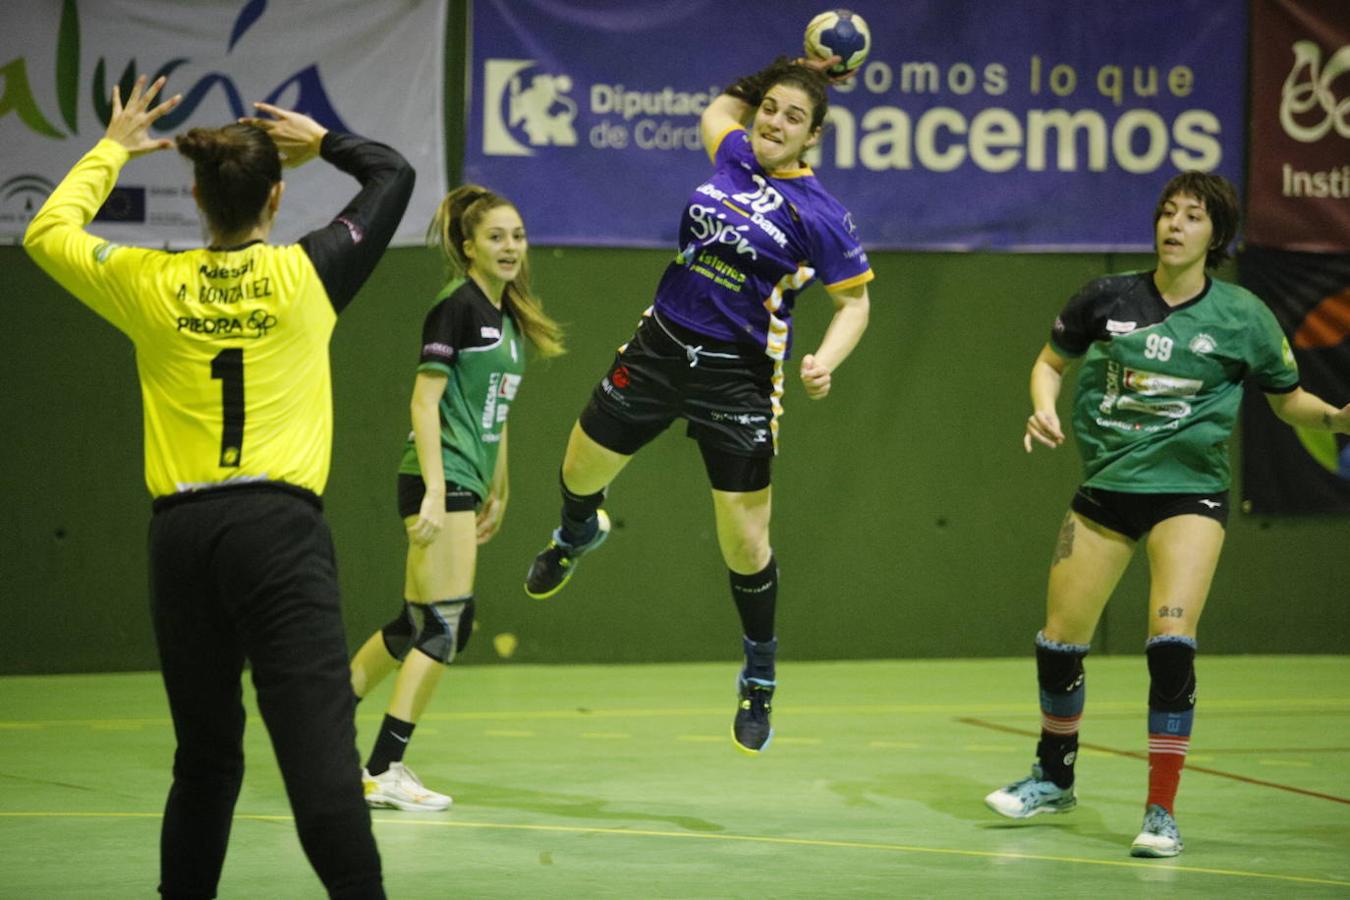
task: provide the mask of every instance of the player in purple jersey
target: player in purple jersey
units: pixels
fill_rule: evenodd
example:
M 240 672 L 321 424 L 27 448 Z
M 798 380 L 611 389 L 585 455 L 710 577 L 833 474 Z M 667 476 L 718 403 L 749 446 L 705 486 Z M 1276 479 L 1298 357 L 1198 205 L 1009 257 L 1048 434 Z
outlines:
M 847 210 L 823 189 L 801 156 L 819 140 L 827 108 L 826 61 L 792 62 L 784 59 L 736 83 L 709 104 L 701 117 L 701 137 L 715 167 L 710 177 L 694 190 L 681 215 L 678 256 L 666 270 L 632 340 L 621 348 L 571 433 L 561 470 L 562 522 L 529 570 L 525 590 L 532 597 L 550 597 L 567 583 L 580 556 L 603 543 L 611 526 L 602 505 L 607 488 L 636 452 L 680 417 L 687 421 L 687 434 L 698 442 L 712 488 L 717 534 L 743 630 L 745 665 L 738 679 L 739 704 L 732 730 L 736 747 L 755 755 L 769 744 L 771 701 L 775 687 L 777 564 L 770 543 L 771 461 L 777 450 L 785 365 L 791 350 L 791 314 L 796 295 L 816 278 L 822 281 L 836 309 L 818 349 L 802 358 L 800 375 L 808 397 L 819 400 L 830 392 L 832 374 L 857 344 L 867 326 L 871 271 Z
M 986 805 L 1011 819 L 1074 809 L 1074 773 L 1085 694 L 1084 658 L 1103 610 L 1140 540 L 1144 539 L 1150 567 L 1149 636 L 1145 646 L 1150 677 L 1148 723 L 1149 775 L 1143 827 L 1130 848 L 1135 857 L 1172 857 L 1183 851 L 1173 808 L 1194 719 L 1196 632 L 1224 540 L 1229 484 L 1227 440 L 1233 428 L 1244 380 L 1261 388 L 1278 417 L 1294 426 L 1350 432 L 1350 405 L 1338 410 L 1301 388 L 1289 345 L 1269 309 L 1243 288 L 1208 277 L 1205 271 L 1223 261 L 1237 228 L 1238 204 L 1233 186 L 1220 176 L 1192 171 L 1172 178 L 1161 193 L 1154 220 L 1157 261 L 1155 270 L 1096 279 L 1069 301 L 1033 366 L 1030 387 L 1033 410 L 1025 425 L 1024 448 L 1060 446 L 1065 438 L 1055 406 L 1069 361 L 1083 358 L 1076 390 L 1074 428 L 1087 473 L 1064 520 L 1050 568 L 1046 623 L 1035 640 L 1043 726 L 1031 775 L 986 796 Z

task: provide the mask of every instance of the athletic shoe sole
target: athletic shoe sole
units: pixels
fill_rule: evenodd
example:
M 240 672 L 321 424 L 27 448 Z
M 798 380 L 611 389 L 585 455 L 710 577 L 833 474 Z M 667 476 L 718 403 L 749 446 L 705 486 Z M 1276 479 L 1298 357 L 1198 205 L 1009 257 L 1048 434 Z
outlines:
M 734 722 L 731 729 L 731 735 L 734 746 L 743 753 L 750 756 L 758 756 L 770 746 L 774 733 L 771 728 L 768 737 L 759 749 L 752 748 L 740 743 L 735 734 Z
M 383 809 L 396 809 L 404 811 L 442 811 L 449 808 L 453 803 L 453 799 L 442 805 L 438 803 L 430 804 L 420 804 L 416 802 L 399 800 L 376 794 L 372 794 L 365 797 L 367 805 L 372 808 Z
M 1180 845 L 1171 847 L 1157 846 L 1137 841 L 1131 846 L 1130 853 L 1131 857 L 1148 858 L 1170 858 L 1179 855 L 1183 849 Z
M 1074 809 L 1077 804 L 1076 798 L 1066 804 L 1054 805 L 1043 805 L 1035 807 L 1028 811 L 1014 811 L 1000 807 L 991 797 L 986 797 L 984 801 L 987 807 L 998 814 L 1011 819 L 1026 819 L 1042 813 L 1065 813 Z

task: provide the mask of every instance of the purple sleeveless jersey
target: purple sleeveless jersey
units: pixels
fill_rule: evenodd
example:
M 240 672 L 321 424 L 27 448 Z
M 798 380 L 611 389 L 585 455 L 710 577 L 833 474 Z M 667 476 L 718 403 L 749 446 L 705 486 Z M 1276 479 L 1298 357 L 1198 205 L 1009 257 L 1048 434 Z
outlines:
M 767 174 L 754 157 L 748 132 L 737 126 L 722 136 L 715 152 L 713 176 L 694 190 L 680 222 L 678 256 L 667 268 L 658 287 L 654 307 L 661 317 L 711 338 L 755 345 L 776 360 L 789 358 L 792 307 L 797 294 L 818 277 L 828 289 L 840 289 L 868 282 L 874 277 L 849 212 L 824 190 L 809 167 Z

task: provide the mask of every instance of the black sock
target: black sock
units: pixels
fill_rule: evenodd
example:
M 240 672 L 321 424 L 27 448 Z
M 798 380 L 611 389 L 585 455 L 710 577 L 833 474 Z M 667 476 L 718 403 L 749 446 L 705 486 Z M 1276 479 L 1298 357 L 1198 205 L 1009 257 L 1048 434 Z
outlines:
M 386 714 L 366 768 L 371 775 L 383 774 L 393 762 L 401 762 L 405 751 L 416 725 Z
M 1078 746 L 1078 738 L 1077 734 L 1064 736 L 1052 735 L 1043 732 L 1037 747 L 1038 762 L 1045 778 L 1051 781 L 1061 788 L 1070 788 L 1074 782 L 1074 768 Z
M 563 502 L 561 513 L 561 535 L 564 542 L 573 545 L 584 544 L 593 537 L 598 529 L 598 522 L 596 512 L 602 504 L 605 497 L 605 490 L 588 495 L 579 495 L 572 492 L 566 485 L 560 473 L 560 485 Z
M 729 571 L 731 593 L 740 617 L 744 636 L 757 643 L 771 641 L 775 634 L 775 617 L 778 586 L 778 570 L 775 557 L 771 557 L 765 568 L 758 573 L 744 575 Z
M 747 637 L 743 637 L 743 647 L 746 661 L 743 671 L 744 676 L 749 679 L 758 679 L 765 682 L 774 682 L 776 678 L 775 665 L 776 661 L 777 639 L 760 642 L 754 641 Z

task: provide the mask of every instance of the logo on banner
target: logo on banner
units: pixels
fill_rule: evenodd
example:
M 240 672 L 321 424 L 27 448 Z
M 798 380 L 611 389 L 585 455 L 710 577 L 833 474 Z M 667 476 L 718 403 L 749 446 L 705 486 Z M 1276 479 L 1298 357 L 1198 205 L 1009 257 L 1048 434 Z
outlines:
M 30 220 L 47 197 L 55 189 L 55 182 L 39 174 L 23 174 L 8 179 L 0 184 L 0 217 L 9 218 L 13 216 L 20 221 Z
M 27 59 L 21 56 L 0 67 L 4 88 L 0 106 L 0 119 L 12 112 L 31 132 L 60 140 L 80 133 L 78 98 L 81 92 L 80 12 L 77 0 L 69 0 L 63 7 L 57 40 L 56 90 L 62 119 L 70 135 L 66 134 L 45 115 L 30 89 Z M 280 104 L 309 115 L 328 128 L 345 131 L 349 130 L 328 95 L 316 62 L 293 73 L 264 97 L 264 102 Z M 212 93 L 220 92 L 236 119 L 251 113 L 232 77 L 213 71 L 185 89 L 171 84 L 167 92 L 184 95 L 178 107 L 151 126 L 158 133 L 171 132 L 190 118 L 198 106 Z M 98 57 L 89 88 L 96 118 L 102 127 L 111 117 L 111 88 L 106 79 L 112 68 L 106 57 Z M 261 19 L 267 8 L 267 0 L 251 0 L 240 7 L 225 53 L 231 53 L 248 30 Z M 135 58 L 127 62 L 117 83 L 124 98 L 129 95 L 139 72 Z M 192 60 L 180 56 L 163 63 L 150 75 L 150 81 L 162 75 L 172 78 L 175 71 Z M 293 90 L 295 100 L 284 100 Z
M 579 109 L 576 101 L 568 95 L 574 85 L 568 75 L 539 72 L 526 76 L 526 71 L 538 65 L 535 60 L 489 59 L 484 63 L 484 91 L 483 152 L 488 155 L 533 156 L 531 147 L 554 146 L 576 147 L 578 139 L 574 124 Z
M 1350 71 L 1350 45 L 1341 46 L 1321 70 L 1322 52 L 1316 41 L 1298 40 L 1291 45 L 1295 60 L 1283 86 L 1280 109 L 1280 122 L 1285 132 L 1290 138 L 1303 143 L 1312 143 L 1321 139 L 1334 127 L 1340 137 L 1350 138 L 1350 102 L 1339 102 L 1332 86 L 1340 76 Z M 1321 112 L 1321 120 L 1305 125 L 1300 123 L 1297 118 L 1315 109 Z

